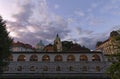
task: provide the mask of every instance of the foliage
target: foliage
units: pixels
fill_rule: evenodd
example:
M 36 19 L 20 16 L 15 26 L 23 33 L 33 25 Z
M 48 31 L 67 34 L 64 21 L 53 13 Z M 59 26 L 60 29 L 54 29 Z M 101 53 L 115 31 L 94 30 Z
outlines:
M 107 71 L 111 78 L 112 79 L 120 79 L 120 51 L 116 52 L 116 53 L 111 56 L 116 58 L 116 61 L 112 62 L 110 66 Z M 120 50 L 120 34 L 116 35 L 118 36 L 113 36 L 112 39 L 112 41 L 116 42 L 117 46 L 116 44 L 117 49 L 119 49 Z M 118 31 L 120 31 L 119 29 Z
M 96 47 L 102 44 L 102 41 L 98 41 L 96 45 Z
M 73 43 L 72 41 L 62 41 L 62 47 L 63 51 L 67 51 L 72 47 Z
M 3 67 L 7 65 L 8 63 L 5 62 L 6 58 L 7 60 L 11 52 L 10 49 L 13 39 L 12 40 L 9 36 L 9 32 L 7 32 L 6 27 L 6 23 L 2 18 L 1 16 L 0 18 L 0 73 L 4 72 L 3 71 L 3 69 L 2 71 Z
M 77 43 L 73 43 L 72 41 L 62 41 L 62 45 L 63 51 L 89 51 L 91 50 L 85 47 L 86 46 L 81 46 L 81 45 Z

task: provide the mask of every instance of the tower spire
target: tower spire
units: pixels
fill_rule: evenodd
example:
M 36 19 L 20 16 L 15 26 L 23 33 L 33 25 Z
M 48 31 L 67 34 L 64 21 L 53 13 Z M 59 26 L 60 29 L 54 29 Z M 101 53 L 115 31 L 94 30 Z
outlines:
M 58 34 L 57 33 L 56 38 L 54 41 L 54 45 L 56 49 L 55 50 L 59 52 L 62 51 L 62 44 Z

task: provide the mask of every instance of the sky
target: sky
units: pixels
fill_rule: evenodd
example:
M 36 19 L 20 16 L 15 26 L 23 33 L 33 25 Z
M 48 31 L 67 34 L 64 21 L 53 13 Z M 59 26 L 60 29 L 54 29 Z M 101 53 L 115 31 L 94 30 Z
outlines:
M 119 28 L 120 22 L 120 0 L 0 0 L 0 14 L 7 23 L 7 29 L 10 33 L 10 36 L 15 39 L 13 40 L 16 41 L 21 41 L 21 42 L 30 44 L 34 46 L 40 41 L 38 40 L 43 40 L 43 43 L 48 44 L 53 42 L 58 33 L 62 41 L 66 40 L 76 42 L 89 48 L 94 51 L 97 40 L 98 41 L 102 41 L 106 40 L 109 36 L 110 32 Z

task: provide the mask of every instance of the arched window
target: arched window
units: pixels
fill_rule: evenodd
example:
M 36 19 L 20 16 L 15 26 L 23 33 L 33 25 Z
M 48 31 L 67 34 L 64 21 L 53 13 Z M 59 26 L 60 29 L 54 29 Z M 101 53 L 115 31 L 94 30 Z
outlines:
M 75 61 L 75 59 L 74 55 L 68 55 L 67 60 L 68 61 Z
M 74 71 L 74 67 L 72 66 L 70 66 L 69 69 L 69 71 Z
M 6 67 L 3 67 L 3 71 L 9 71 L 9 67 L 8 66 L 4 66 Z
M 17 61 L 25 61 L 26 59 L 25 55 L 19 55 Z
M 88 57 L 85 55 L 80 55 L 80 61 L 88 61 Z
M 92 56 L 92 61 L 100 61 L 100 59 L 99 55 L 96 55 L 96 54 Z
M 46 66 L 44 66 L 43 69 L 43 71 L 48 71 L 48 67 Z
M 100 72 L 100 67 L 98 66 L 96 66 L 96 71 L 99 72 Z
M 42 58 L 42 61 L 50 61 L 50 57 L 48 55 L 44 55 Z
M 36 67 L 35 66 L 31 66 L 30 69 L 30 71 L 35 71 L 36 69 Z
M 36 55 L 32 55 L 31 54 L 30 61 L 38 61 L 38 56 Z
M 87 71 L 87 67 L 85 66 L 83 66 L 82 69 L 82 71 Z
M 13 61 L 13 55 L 11 55 L 8 57 L 8 61 Z
M 17 69 L 17 71 L 22 71 L 22 66 L 18 66 Z
M 62 56 L 60 55 L 56 55 L 54 61 L 62 61 Z
M 56 69 L 56 71 L 61 71 L 61 70 L 60 66 L 57 66 Z

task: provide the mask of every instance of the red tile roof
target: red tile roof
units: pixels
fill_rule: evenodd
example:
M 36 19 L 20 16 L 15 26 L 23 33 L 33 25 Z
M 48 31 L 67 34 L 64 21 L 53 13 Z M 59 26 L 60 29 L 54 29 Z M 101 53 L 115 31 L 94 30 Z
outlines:
M 34 50 L 36 49 L 34 48 L 29 44 L 25 44 L 21 42 L 17 41 L 19 42 L 14 42 L 12 43 L 12 47 L 21 47 L 28 48 Z

